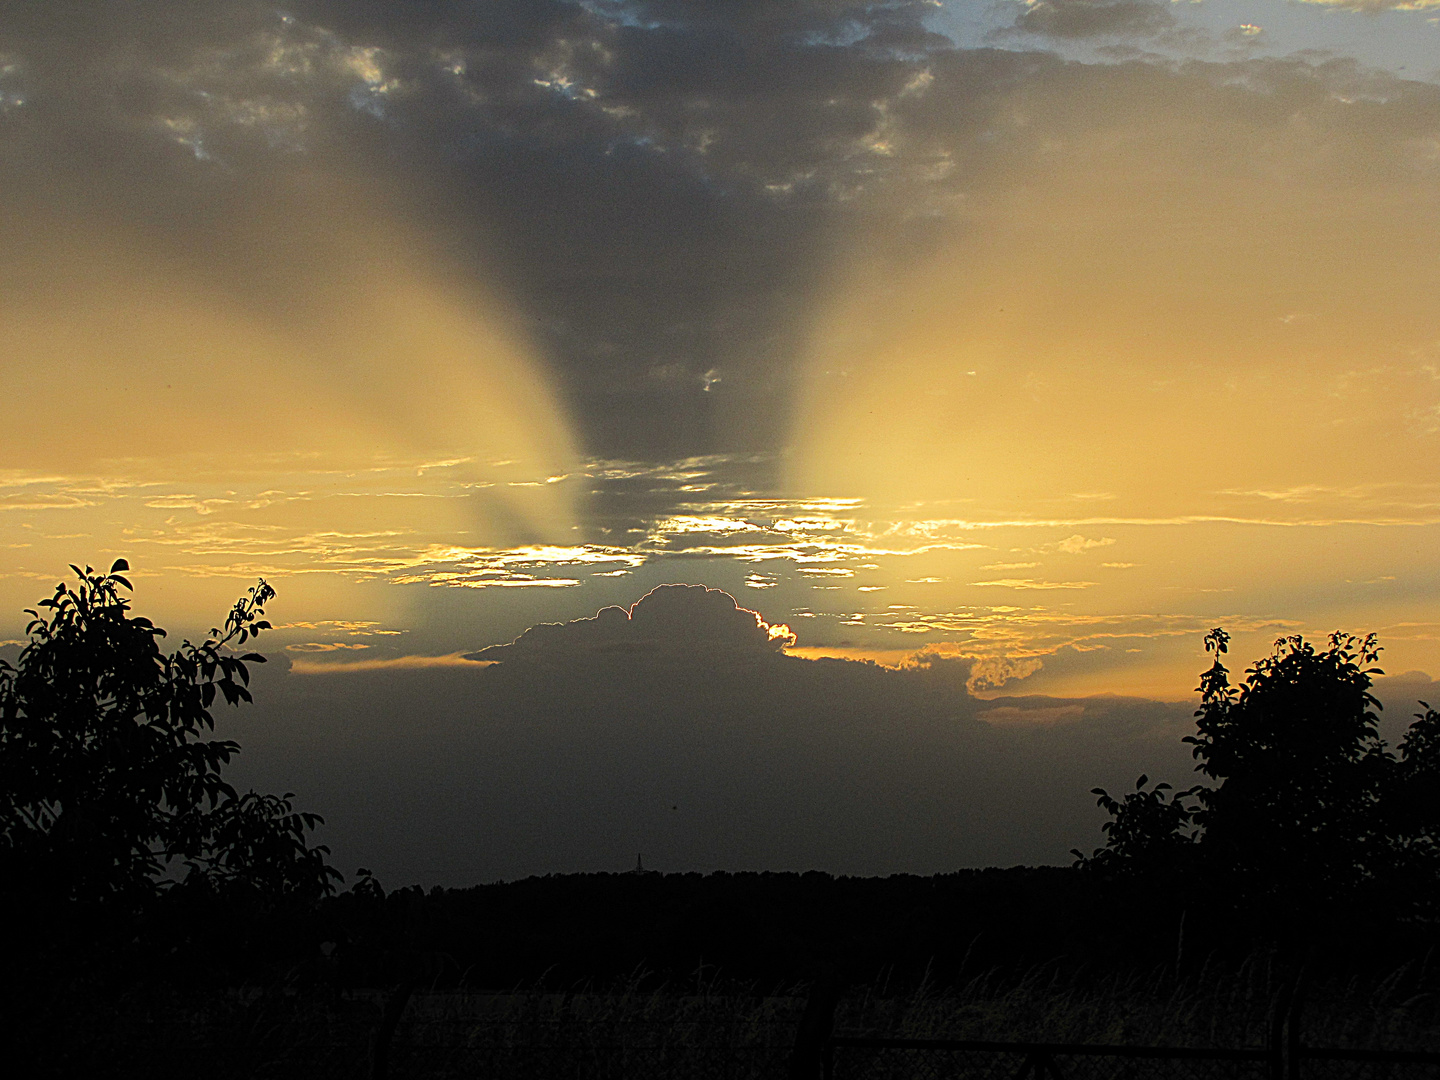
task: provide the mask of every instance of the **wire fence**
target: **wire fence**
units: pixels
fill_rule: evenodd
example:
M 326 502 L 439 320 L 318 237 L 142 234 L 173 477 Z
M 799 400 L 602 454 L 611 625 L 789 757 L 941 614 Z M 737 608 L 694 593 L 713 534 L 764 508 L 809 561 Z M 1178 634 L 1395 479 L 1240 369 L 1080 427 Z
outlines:
M 1260 1048 L 1155 1047 L 832 1037 L 821 1046 L 819 1074 L 824 1080 L 1041 1080 L 1391 1080 L 1434 1080 L 1440 1076 L 1440 1053 L 1319 1048 L 1293 1044 Z
M 666 1080 L 689 1077 L 698 1080 L 757 1080 L 785 1076 L 794 1045 L 794 1022 L 788 1017 L 755 1018 L 752 1007 L 729 1017 L 653 1019 L 612 1018 L 535 1020 L 510 1017 L 419 1020 L 398 1031 L 393 1073 L 397 1077 L 501 1077 L 513 1080 Z
M 1040 1078 L 1063 1077 L 1067 1080 L 1128 1080 L 1163 1076 L 1186 1080 L 1249 1080 L 1270 1080 L 1270 1065 L 1266 1051 L 1088 1046 L 1064 1044 L 1027 1044 L 975 1042 L 909 1041 L 902 1044 L 894 1040 L 844 1038 L 832 1040 L 824 1067 L 825 1077 L 864 1077 L 868 1080 L 925 1080 L 944 1077 L 1004 1078 L 1033 1077 Z
M 177 1001 L 166 1012 L 151 1007 L 143 1020 L 119 1007 L 110 1014 L 115 1024 L 92 1032 L 108 1076 L 247 1078 L 271 1080 L 373 1077 L 377 1080 L 460 1080 L 961 1080 L 1429 1080 L 1440 1080 L 1440 1051 L 1311 1046 L 1302 1033 L 1296 1008 L 1277 1001 L 1270 1021 L 1249 1025 L 1241 1046 L 1120 1044 L 903 1037 L 882 1021 L 916 1015 L 917 1008 L 839 998 L 837 993 L 770 997 L 730 994 L 375 992 L 318 994 L 259 991 L 204 1003 Z M 1314 1033 L 1335 1035 L 1336 1028 L 1317 1022 Z

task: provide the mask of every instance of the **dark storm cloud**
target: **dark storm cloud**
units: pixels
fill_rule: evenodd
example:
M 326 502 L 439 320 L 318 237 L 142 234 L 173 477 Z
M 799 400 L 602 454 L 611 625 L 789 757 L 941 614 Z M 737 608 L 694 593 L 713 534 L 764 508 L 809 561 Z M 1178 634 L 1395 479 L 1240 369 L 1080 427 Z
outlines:
M 851 5 L 596 5 L 556 9 L 553 25 L 517 46 L 440 30 L 442 78 L 432 85 L 416 129 L 429 127 L 426 146 L 445 148 L 456 195 L 493 226 L 561 372 L 589 446 L 605 454 L 655 456 L 774 446 L 792 387 L 789 366 L 832 200 L 856 188 L 873 166 L 856 146 L 879 122 L 874 102 L 895 95 L 913 75 L 917 60 L 896 51 L 940 45 L 902 13 Z
M 533 630 L 492 655 L 507 658 L 491 666 L 302 676 L 266 670 L 259 678 L 254 709 L 226 716 L 226 731 L 246 748 L 235 769 L 235 782 L 300 792 L 307 806 L 328 815 L 326 838 L 344 870 L 371 865 L 390 885 L 415 880 L 453 884 L 551 871 L 626 868 L 640 850 L 656 868 L 816 868 L 849 873 L 932 872 L 968 865 L 1067 861 L 1070 846 L 1095 847 L 1099 824 L 1089 789 L 1097 784 L 1128 788 L 1140 771 L 1187 783 L 1192 765 L 1180 738 L 1188 729 L 1190 707 L 1127 699 L 973 698 L 965 689 L 972 661 L 937 659 L 925 668 L 897 671 L 851 661 L 802 659 L 777 653 L 754 617 L 720 592 L 660 589 L 637 607 L 628 632 L 623 608 L 600 612 L 596 619 Z
M 27 194 L 57 217 L 77 208 L 142 232 L 146 243 L 181 252 L 269 311 L 297 302 L 306 276 L 249 226 L 283 181 L 325 170 L 374 182 L 449 255 L 511 294 L 560 389 L 586 454 L 651 462 L 707 453 L 775 451 L 785 442 L 811 323 L 850 254 L 873 251 L 907 265 L 1004 217 L 994 202 L 1058 171 L 1096 177 L 1111 167 L 1136 176 L 1173 158 L 1193 170 L 1196 191 L 1230 191 L 1261 146 L 1297 147 L 1298 178 L 1349 167 L 1348 155 L 1401 176 L 1426 167 L 1434 106 L 1415 85 L 1297 61 L 1220 65 L 1076 65 L 1046 53 L 958 48 L 926 27 L 927 2 L 576 2 L 497 0 L 485 3 L 311 0 L 280 9 L 260 3 L 7 3 L 0 5 L 0 174 L 15 205 Z M 1153 30 L 1170 18 L 1166 6 L 1131 0 L 1040 0 L 1017 16 L 1027 40 Z M 266 234 L 282 233 L 289 210 L 273 210 Z M 1160 209 L 1186 211 L 1186 196 L 1166 193 Z M 1084 220 L 1124 219 L 1101 207 Z M 766 457 L 753 486 L 772 482 Z M 1290 184 L 1282 161 L 1274 186 Z
M 875 150 L 888 109 L 948 42 L 923 28 L 926 3 L 589 4 L 527 3 L 300 3 L 281 10 L 264 4 L 6 3 L 0 10 L 7 97 L 5 167 L 10 191 L 27 190 L 61 216 L 76 209 L 148 228 L 150 241 L 191 252 L 215 247 L 209 234 L 241 208 L 262 204 L 278 177 L 316 168 L 382 179 L 456 256 L 502 278 L 523 303 L 590 449 L 608 456 L 679 456 L 718 449 L 773 447 L 780 436 L 792 387 L 790 364 L 835 208 L 910 168 L 909 158 Z
M 1440 707 L 1440 679 L 1433 679 L 1423 671 L 1407 671 L 1376 678 L 1373 692 L 1382 704 L 1378 726 L 1382 737 L 1392 746 L 1397 745 L 1415 718 L 1428 706 Z

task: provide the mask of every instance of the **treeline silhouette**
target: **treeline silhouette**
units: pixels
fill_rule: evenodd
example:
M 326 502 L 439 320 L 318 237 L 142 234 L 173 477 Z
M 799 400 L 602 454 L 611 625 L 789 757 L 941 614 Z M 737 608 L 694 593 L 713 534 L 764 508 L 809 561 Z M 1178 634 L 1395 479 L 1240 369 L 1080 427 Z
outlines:
M 1181 791 L 1145 778 L 1120 798 L 1095 789 L 1109 815 L 1101 847 L 1072 866 L 969 870 L 931 877 L 839 878 L 823 873 L 601 874 L 551 876 L 465 888 L 387 889 L 365 870 L 348 890 L 309 834 L 320 818 L 294 809 L 291 796 L 236 792 L 221 775 L 239 746 L 213 737 L 213 706 L 248 702 L 248 667 L 264 657 L 241 650 L 271 626 L 262 616 L 275 592 L 261 580 L 202 642 L 162 651 L 164 631 L 130 611 L 123 559 L 101 574 L 85 566 L 34 609 L 16 665 L 0 663 L 0 918 L 9 975 L 0 985 L 11 1059 L 37 1061 L 123 997 L 199 1011 L 246 986 L 322 995 L 369 987 L 406 995 L 415 987 L 487 989 L 697 985 L 778 988 L 816 980 L 891 990 L 958 983 L 978 972 L 1053 970 L 1074 978 L 1163 968 L 1169 978 L 1262 955 L 1293 970 L 1392 971 L 1440 944 L 1440 716 L 1426 704 L 1394 752 L 1379 739 L 1372 683 L 1380 650 L 1374 639 L 1335 634 L 1324 647 L 1286 637 L 1234 686 L 1222 661 L 1230 639 L 1221 629 L 1206 636 L 1215 661 L 1202 677 L 1193 752 L 1204 782 Z M 1406 977 L 1429 986 L 1428 968 Z
M 470 918 L 506 925 L 504 937 L 567 942 L 546 965 L 581 972 L 583 956 L 602 955 L 588 939 L 639 940 L 622 929 L 640 897 L 665 894 L 678 910 L 705 909 L 689 930 L 658 908 L 643 923 L 671 926 L 676 940 L 721 933 L 729 907 L 766 912 L 715 949 L 743 958 L 742 940 L 764 940 L 769 926 L 796 920 L 779 938 L 810 942 L 832 912 L 851 911 L 843 937 L 872 936 L 897 956 L 924 953 L 867 924 L 905 918 L 917 942 L 951 940 L 943 920 L 880 910 L 950 903 L 967 943 L 989 925 L 1014 944 L 1045 940 L 1049 950 L 1099 934 L 1107 919 L 1088 904 L 1126 904 L 1154 889 L 1166 894 L 1164 924 L 1184 914 L 1192 937 L 1211 924 L 1249 944 L 1314 931 L 1319 924 L 1361 916 L 1418 932 L 1436 923 L 1440 878 L 1440 715 L 1426 704 L 1393 754 L 1379 738 L 1372 684 L 1380 649 L 1374 638 L 1336 634 L 1321 648 L 1298 637 L 1283 638 L 1233 686 L 1224 663 L 1230 636 L 1216 628 L 1204 640 L 1215 661 L 1200 679 L 1196 733 L 1187 738 L 1205 782 L 1180 791 L 1144 777 L 1123 798 L 1094 790 L 1111 819 L 1104 827 L 1104 847 L 1076 858 L 1076 873 L 1018 869 L 1003 879 L 971 874 L 935 879 L 926 891 L 904 877 L 882 886 L 811 876 L 688 875 L 668 884 L 648 875 L 576 877 L 395 900 L 365 871 L 347 895 L 326 903 L 341 877 L 307 836 L 320 818 L 294 809 L 290 796 L 235 792 L 221 773 L 239 746 L 213 737 L 212 706 L 248 702 L 248 667 L 265 657 L 241 650 L 269 628 L 263 609 L 275 593 L 262 579 L 203 641 L 162 652 L 165 631 L 131 612 L 124 559 L 105 573 L 79 567 L 30 613 L 27 642 L 14 667 L 0 660 L 0 893 L 11 925 L 61 918 L 81 931 L 135 936 L 136 926 L 196 921 L 176 913 L 210 911 L 207 921 L 237 928 L 246 920 L 324 923 L 361 910 L 409 911 L 423 923 L 478 904 Z M 1126 917 L 1126 940 L 1139 941 L 1149 917 Z M 796 952 L 777 939 L 758 951 L 770 957 Z M 535 897 L 509 911 L 500 897 L 529 892 Z M 514 951 L 497 938 L 488 955 Z M 523 963 L 497 965 L 521 978 Z M 330 936 L 363 938 L 353 926 Z

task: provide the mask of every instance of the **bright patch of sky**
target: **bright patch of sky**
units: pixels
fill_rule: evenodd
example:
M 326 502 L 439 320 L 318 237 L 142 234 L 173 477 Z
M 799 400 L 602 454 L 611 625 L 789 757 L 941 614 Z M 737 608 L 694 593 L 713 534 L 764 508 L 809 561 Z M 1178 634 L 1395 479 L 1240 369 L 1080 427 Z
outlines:
M 1141 32 L 1064 36 L 1018 30 L 1017 20 L 1031 4 L 1018 0 L 968 2 L 964 0 L 944 0 L 929 18 L 929 26 L 964 48 L 991 47 L 1015 50 L 1044 49 L 1082 63 L 1118 62 L 1143 56 L 1171 59 L 1225 60 L 1303 55 L 1316 62 L 1334 58 L 1349 58 L 1362 65 L 1412 79 L 1440 81 L 1440 7 L 1418 2 L 1330 3 L 1317 0 L 1181 0 L 1164 5 L 1174 24 Z
M 1277 0 L 934 0 L 928 24 L 960 49 L 915 30 L 913 4 L 712 5 L 590 1 L 480 15 L 475 37 L 399 14 L 386 34 L 366 17 L 249 14 L 227 31 L 179 21 L 151 43 L 115 4 L 104 27 L 67 23 L 0 41 L 0 124 L 17 149 L 0 156 L 8 262 L 0 331 L 11 391 L 0 405 L 0 637 L 13 641 L 67 562 L 130 559 L 142 609 L 181 635 L 202 633 L 258 575 L 278 587 L 276 645 L 312 665 L 431 664 L 684 581 L 726 589 L 777 623 L 803 626 L 800 648 L 890 663 L 919 648 L 986 662 L 986 687 L 1188 695 L 1204 659 L 1200 636 L 1220 624 L 1237 634 L 1236 655 L 1256 656 L 1281 632 L 1379 631 L 1388 670 L 1440 670 L 1440 312 L 1439 88 L 1417 82 L 1440 63 L 1440 0 L 1356 0 L 1350 6 Z

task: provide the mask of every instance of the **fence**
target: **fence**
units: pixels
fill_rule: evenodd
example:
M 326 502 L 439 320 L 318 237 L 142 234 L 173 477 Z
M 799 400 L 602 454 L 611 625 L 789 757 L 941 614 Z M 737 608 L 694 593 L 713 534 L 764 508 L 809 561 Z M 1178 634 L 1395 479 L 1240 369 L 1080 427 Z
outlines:
M 1011 1080 L 1102 1080 L 1159 1077 L 1228 1080 L 1268 1080 L 1276 1074 L 1268 1049 L 1220 1049 L 932 1040 L 913 1040 L 841 1037 L 830 1040 L 824 1051 L 822 1074 L 826 1080 L 836 1077 L 864 1077 L 868 1080 L 916 1080 L 945 1077 L 988 1078 Z
M 1275 1002 L 1267 1046 L 1233 1048 L 890 1038 L 833 1034 L 831 1030 L 837 996 L 833 988 L 820 987 L 812 997 L 799 1027 L 790 1073 L 791 1080 L 960 1080 L 1253 1080 L 1435 1080 L 1440 1077 L 1440 1052 L 1316 1047 L 1301 1040 L 1301 995 L 1292 986 Z
M 1310 1046 L 1301 1039 L 1301 996 L 1292 985 L 1273 1002 L 1264 1046 L 1231 1047 L 1106 1045 L 1102 1044 L 897 1038 L 833 1033 L 835 1017 L 841 999 L 838 985 L 817 984 L 801 1010 L 798 999 L 741 1000 L 697 997 L 666 1005 L 663 1017 L 648 1011 L 615 1010 L 597 997 L 587 1006 L 572 997 L 563 1018 L 553 1012 L 509 1009 L 451 1013 L 448 1017 L 412 1013 L 404 1055 L 404 1075 L 593 1080 L 924 1080 L 1352 1080 L 1440 1080 L 1440 1052 Z
M 1147 1080 L 1160 1077 L 1187 1080 L 1409 1080 L 1440 1077 L 1440 1053 L 1299 1047 L 1286 1054 L 1270 1048 L 1235 1049 L 1187 1047 L 1152 1047 L 835 1037 L 822 1050 L 821 1073 L 825 1080 L 937 1080 L 951 1078 L 1010 1080 Z
M 838 985 L 818 984 L 802 1007 L 799 999 L 635 998 L 624 1006 L 602 995 L 494 998 L 487 1007 L 475 1008 L 486 999 L 432 997 L 411 1007 L 399 1041 L 395 1076 L 504 1078 L 518 1080 L 992 1080 L 1440 1080 L 1440 1052 L 1312 1046 L 1302 1040 L 1301 996 L 1292 985 L 1273 1002 L 1263 1045 L 1238 1047 L 1113 1045 L 1109 1044 L 896 1038 L 833 1032 L 835 1016 L 841 1001 Z M 380 1078 L 386 1073 L 383 1052 L 371 1075 Z
M 1440 1080 L 1440 1052 L 1319 1047 L 1302 1040 L 1297 1004 L 1260 1010 L 1237 1046 L 1225 1047 L 1218 1031 L 1213 1045 L 1129 1045 L 885 1037 L 883 1031 L 905 1030 L 908 1014 L 861 1009 L 854 997 L 841 1001 L 836 987 L 818 986 L 810 997 L 703 994 L 524 993 L 507 995 L 463 993 L 249 994 L 206 1004 L 178 1002 L 169 1013 L 147 1008 L 144 1022 L 117 1009 L 118 1026 L 90 1032 L 109 1076 L 188 1077 L 203 1072 L 217 1079 L 277 1080 L 486 1078 L 492 1080 L 1036 1080 Z M 1433 1045 L 1434 1018 L 1427 1012 L 1413 1042 L 1397 1029 L 1386 1029 L 1393 1044 Z M 1364 1046 L 1334 1028 L 1332 1011 L 1322 1025 L 1332 1038 Z M 1169 1041 L 1203 1040 L 1203 1033 L 1176 1033 Z M 1387 1036 L 1376 1028 L 1368 1041 L 1382 1047 Z M 850 1031 L 834 1031 L 837 1014 Z

